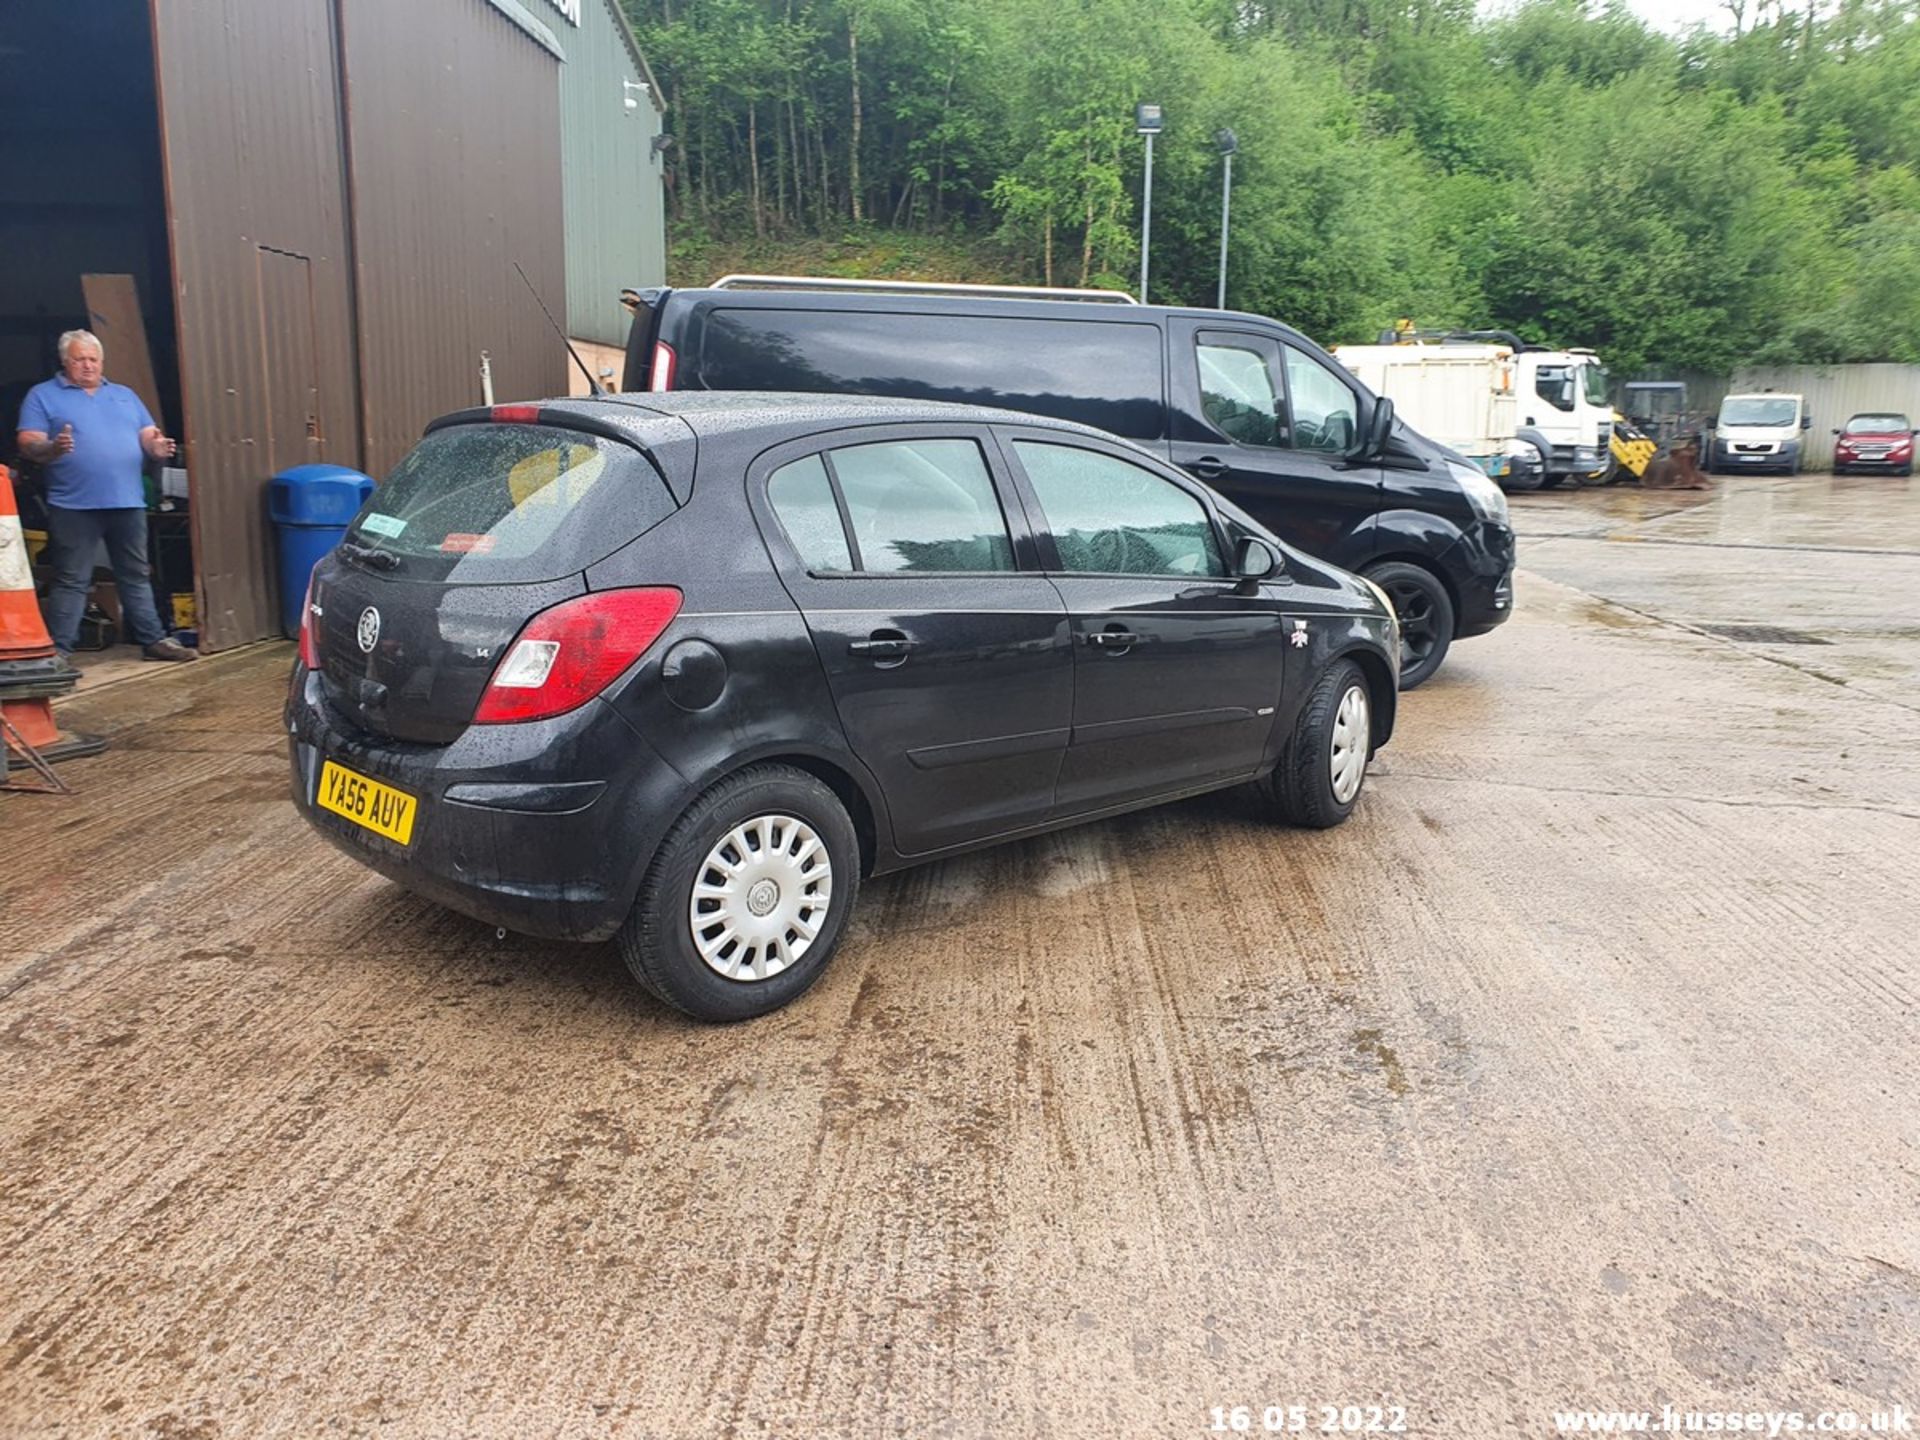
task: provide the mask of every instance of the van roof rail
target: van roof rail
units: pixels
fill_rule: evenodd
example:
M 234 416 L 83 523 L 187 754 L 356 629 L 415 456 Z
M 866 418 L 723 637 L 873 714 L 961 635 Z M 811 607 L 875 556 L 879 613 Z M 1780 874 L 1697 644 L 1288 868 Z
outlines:
M 839 292 L 873 292 L 935 296 L 976 296 L 1012 299 L 1050 299 L 1102 303 L 1139 304 L 1135 297 L 1122 291 L 964 283 L 874 280 L 751 274 L 729 274 L 713 282 L 709 289 L 752 289 Z

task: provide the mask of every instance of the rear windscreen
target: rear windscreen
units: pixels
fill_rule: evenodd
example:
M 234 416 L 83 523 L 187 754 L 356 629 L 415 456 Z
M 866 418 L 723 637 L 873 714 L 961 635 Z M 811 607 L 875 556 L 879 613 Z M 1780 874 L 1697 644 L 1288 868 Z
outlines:
M 662 479 L 646 457 L 629 445 L 582 432 L 538 425 L 484 423 L 458 426 L 428 434 L 395 468 L 348 532 L 348 542 L 397 557 L 387 564 L 398 577 L 474 583 L 508 583 L 553 580 L 584 569 L 664 518 L 675 508 Z
M 1133 439 L 1161 439 L 1164 416 L 1160 329 L 1154 324 L 931 312 L 824 310 L 715 306 L 708 310 L 699 345 L 699 365 L 687 383 L 714 390 L 793 391 L 865 394 L 988 405 L 1087 423 Z

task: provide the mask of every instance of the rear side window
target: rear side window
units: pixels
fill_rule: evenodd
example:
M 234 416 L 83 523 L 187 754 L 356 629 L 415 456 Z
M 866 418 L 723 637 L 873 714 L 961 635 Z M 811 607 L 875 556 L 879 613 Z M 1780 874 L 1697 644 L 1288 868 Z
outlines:
M 851 571 L 854 567 L 846 535 L 823 458 L 815 454 L 780 468 L 769 480 L 768 492 L 770 503 L 805 566 L 812 571 Z
M 687 372 L 682 384 L 719 390 L 852 393 L 982 404 L 1079 421 L 1134 439 L 1160 439 L 1164 432 L 1161 333 L 1157 325 L 1122 320 L 1044 319 L 958 313 L 716 306 L 707 310 L 697 347 L 698 363 Z
M 768 483 L 769 502 L 808 569 L 873 573 L 975 573 L 1013 570 L 1012 542 L 983 456 L 975 441 L 936 439 L 846 447 L 790 463 L 774 473 Z
M 399 556 L 398 577 L 481 583 L 544 581 L 575 573 L 620 547 L 673 511 L 674 503 L 656 469 L 639 451 L 620 442 L 558 427 L 484 423 L 458 426 L 428 434 L 393 470 L 349 532 L 348 540 Z
M 1203 506 L 1190 493 L 1144 468 L 1104 454 L 1056 444 L 1015 441 L 1015 449 L 1043 511 L 1065 572 L 1178 576 L 1223 576 L 1225 568 L 1214 529 Z

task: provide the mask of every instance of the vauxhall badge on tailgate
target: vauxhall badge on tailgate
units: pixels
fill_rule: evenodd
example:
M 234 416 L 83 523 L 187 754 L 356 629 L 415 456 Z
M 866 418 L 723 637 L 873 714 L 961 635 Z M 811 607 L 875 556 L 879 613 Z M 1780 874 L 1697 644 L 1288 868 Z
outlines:
M 371 654 L 377 643 L 381 626 L 381 618 L 378 609 L 370 605 L 363 612 L 359 619 L 357 627 L 357 641 L 362 651 Z

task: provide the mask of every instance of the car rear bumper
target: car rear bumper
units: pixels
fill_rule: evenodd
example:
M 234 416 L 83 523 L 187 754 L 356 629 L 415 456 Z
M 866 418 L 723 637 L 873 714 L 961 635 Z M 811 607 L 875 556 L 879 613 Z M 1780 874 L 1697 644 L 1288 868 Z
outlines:
M 286 713 L 292 799 L 313 828 L 343 852 L 407 888 L 488 924 L 550 939 L 604 940 L 618 930 L 630 909 L 643 866 L 685 798 L 682 778 L 617 714 L 600 700 L 553 720 L 514 725 L 474 726 L 446 747 L 392 741 L 355 728 L 325 703 L 316 680 L 298 669 Z M 402 846 L 320 806 L 315 798 L 322 765 L 328 760 L 415 797 L 417 808 L 409 844 Z
M 1468 638 L 1489 632 L 1509 619 L 1513 609 L 1513 574 L 1516 551 L 1514 533 L 1509 527 L 1482 521 L 1466 531 L 1444 558 L 1456 595 L 1456 639 Z

